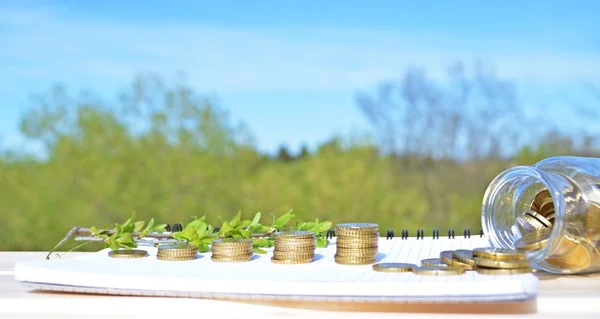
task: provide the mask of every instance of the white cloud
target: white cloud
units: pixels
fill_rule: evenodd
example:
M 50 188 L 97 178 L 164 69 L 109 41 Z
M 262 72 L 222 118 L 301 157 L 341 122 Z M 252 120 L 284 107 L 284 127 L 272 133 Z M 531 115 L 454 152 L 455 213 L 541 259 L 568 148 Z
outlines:
M 330 90 L 369 87 L 382 80 L 400 76 L 403 70 L 410 65 L 426 66 L 437 77 L 447 65 L 458 59 L 468 61 L 478 57 L 496 64 L 499 74 L 512 79 L 552 85 L 558 85 L 600 76 L 600 56 L 589 54 L 571 55 L 548 51 L 511 53 L 519 51 L 519 47 L 507 46 L 504 52 L 487 50 L 484 43 L 475 43 L 469 40 L 433 34 L 395 33 L 389 31 L 322 28 L 250 29 L 215 27 L 199 25 L 141 25 L 84 20 L 49 10 L 23 12 L 14 9 L 0 14 L 0 26 L 5 26 L 0 41 L 0 79 L 20 78 L 35 81 L 57 80 L 91 86 L 101 83 L 121 83 L 129 80 L 135 72 L 154 71 L 169 75 L 180 70 L 185 70 L 191 83 L 201 88 L 223 91 L 296 89 Z

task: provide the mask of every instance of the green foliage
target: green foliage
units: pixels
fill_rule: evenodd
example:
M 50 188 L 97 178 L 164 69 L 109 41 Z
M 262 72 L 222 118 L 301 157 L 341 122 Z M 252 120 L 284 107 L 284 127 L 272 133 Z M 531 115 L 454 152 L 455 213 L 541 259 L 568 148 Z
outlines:
M 213 227 L 205 221 L 205 216 L 201 216 L 203 217 L 197 218 L 193 217 L 193 221 L 187 224 L 181 232 L 177 232 L 173 233 L 173 237 L 177 239 L 186 241 L 190 244 L 197 246 L 200 252 L 207 252 L 210 250 L 209 246 L 216 237 L 213 231 Z
M 48 250 L 75 225 L 112 225 L 127 218 L 122 212 L 137 211 L 141 220 L 157 220 L 172 223 L 201 212 L 207 216 L 199 221 L 193 218 L 177 236 L 202 247 L 218 236 L 233 237 L 273 233 L 273 228 L 311 230 L 319 234 L 319 245 L 326 245 L 322 230 L 329 226 L 313 219 L 329 220 L 332 224 L 351 221 L 377 222 L 381 229 L 452 228 L 479 228 L 482 196 L 491 179 L 502 170 L 517 163 L 530 164 L 541 156 L 551 155 L 550 147 L 533 147 L 518 160 L 472 160 L 458 161 L 389 156 L 368 142 L 335 138 L 319 146 L 316 151 L 286 161 L 260 153 L 254 145 L 253 138 L 244 125 L 230 122 L 227 114 L 212 101 L 181 84 L 167 85 L 155 77 L 139 77 L 124 89 L 117 103 L 108 103 L 85 96 L 71 96 L 65 88 L 59 88 L 42 97 L 23 117 L 22 131 L 28 138 L 44 147 L 46 154 L 44 160 L 16 152 L 0 154 L 0 221 L 6 231 L 0 232 L 0 250 Z M 131 222 L 112 229 L 120 233 L 114 237 L 98 232 L 108 246 L 134 247 L 125 230 L 147 228 Z M 246 220 L 218 220 L 218 214 L 241 211 L 262 212 Z M 255 249 L 270 247 L 273 238 L 266 234 L 262 239 L 253 236 Z M 303 214 L 300 223 L 294 215 L 281 214 L 271 220 L 271 213 L 285 212 L 291 207 Z M 419 170 L 401 169 L 408 160 L 428 168 Z M 204 230 L 202 223 L 221 228 L 219 232 Z
M 94 226 L 90 227 L 90 231 L 91 235 L 100 238 L 102 238 L 106 248 L 110 247 L 112 250 L 116 250 L 120 248 L 131 249 L 137 247 L 137 245 L 134 239 L 145 237 L 150 232 L 164 232 L 165 230 L 166 224 L 154 225 L 154 219 L 152 218 L 144 228 L 145 222 L 143 221 L 132 222 L 135 217 L 135 213 L 128 220 L 122 224 L 116 223 L 112 233 L 108 230 L 99 230 Z

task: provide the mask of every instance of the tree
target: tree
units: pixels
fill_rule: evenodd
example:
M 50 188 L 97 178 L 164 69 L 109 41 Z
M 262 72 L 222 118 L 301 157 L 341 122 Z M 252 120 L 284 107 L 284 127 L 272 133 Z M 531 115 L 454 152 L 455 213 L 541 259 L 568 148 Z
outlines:
M 294 158 L 289 151 L 286 146 L 282 145 L 281 145 L 278 150 L 277 155 L 276 157 L 278 161 L 285 162 L 290 162 L 294 160 Z
M 460 62 L 448 69 L 448 82 L 435 81 L 428 77 L 423 69 L 410 68 L 399 82 L 387 81 L 381 84 L 375 94 L 360 93 L 357 97 L 358 106 L 373 128 L 383 152 L 393 157 L 395 176 L 401 176 L 400 181 L 420 188 L 422 193 L 427 197 L 428 211 L 433 217 L 446 218 L 445 212 L 450 205 L 450 193 L 472 188 L 468 183 L 480 188 L 485 174 L 473 175 L 474 180 L 467 179 L 461 168 L 461 162 L 476 162 L 500 158 L 507 155 L 504 151 L 512 148 L 517 143 L 521 127 L 517 124 L 520 112 L 513 83 L 497 78 L 493 71 L 484 68 L 483 64 L 475 64 L 473 75 L 468 73 Z

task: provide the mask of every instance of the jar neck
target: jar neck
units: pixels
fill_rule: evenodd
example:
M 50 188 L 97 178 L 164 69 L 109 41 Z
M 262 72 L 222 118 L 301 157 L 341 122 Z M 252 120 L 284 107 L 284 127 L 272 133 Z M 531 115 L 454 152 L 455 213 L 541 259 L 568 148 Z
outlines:
M 515 249 L 515 242 L 525 234 L 524 230 L 519 225 L 518 220 L 525 211 L 530 208 L 536 194 L 544 190 L 548 190 L 554 205 L 554 219 L 550 241 L 545 248 L 529 253 L 529 258 L 541 261 L 552 245 L 551 240 L 559 237 L 563 229 L 564 220 L 567 202 L 565 196 L 574 186 L 566 176 L 553 172 L 545 171 L 532 166 L 518 166 L 509 169 L 498 175 L 490 184 L 484 195 L 482 210 L 482 226 L 492 247 Z

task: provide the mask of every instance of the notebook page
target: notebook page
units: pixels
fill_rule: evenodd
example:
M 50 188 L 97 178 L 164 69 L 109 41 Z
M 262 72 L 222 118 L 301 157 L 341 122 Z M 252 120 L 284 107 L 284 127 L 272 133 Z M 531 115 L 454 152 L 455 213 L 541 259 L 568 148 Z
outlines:
M 170 262 L 160 261 L 155 258 L 156 249 L 152 247 L 146 248 L 150 254 L 148 258 L 129 260 L 108 258 L 106 250 L 89 256 L 65 260 L 44 261 L 18 264 L 15 269 L 15 278 L 20 281 L 44 285 L 58 285 L 91 289 L 126 291 L 140 294 L 144 292 L 162 295 L 250 295 L 262 298 L 353 298 L 365 299 L 382 298 L 404 300 L 446 300 L 450 299 L 473 300 L 483 299 L 506 300 L 529 298 L 537 293 L 537 280 L 532 274 L 504 276 L 487 276 L 471 272 L 458 276 L 439 277 L 421 276 L 410 273 L 380 273 L 372 270 L 372 265 L 358 266 L 337 265 L 334 260 L 335 238 L 327 248 L 316 248 L 314 262 L 297 265 L 279 265 L 271 262 L 271 251 L 265 255 L 255 255 L 251 261 L 246 263 L 218 263 L 210 261 L 210 253 L 200 254 L 198 259 L 184 262 Z M 423 239 L 409 238 L 380 239 L 377 262 L 407 262 L 419 264 L 421 259 L 438 257 L 441 250 L 479 247 L 488 245 L 484 238 L 456 239 L 434 239 L 427 237 Z

